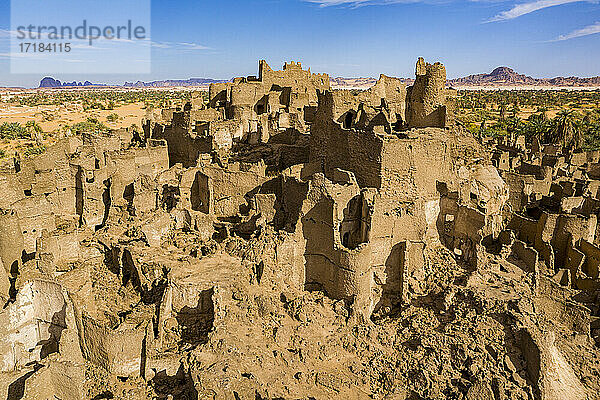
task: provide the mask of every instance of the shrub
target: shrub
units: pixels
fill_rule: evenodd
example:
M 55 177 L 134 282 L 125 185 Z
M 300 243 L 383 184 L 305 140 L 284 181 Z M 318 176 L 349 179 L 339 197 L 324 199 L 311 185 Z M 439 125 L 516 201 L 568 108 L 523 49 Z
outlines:
M 0 139 L 14 139 L 29 138 L 30 136 L 25 126 L 23 126 L 17 122 L 7 123 L 9 122 L 5 122 L 0 125 Z
M 29 157 L 41 154 L 45 152 L 46 148 L 44 145 L 40 145 L 42 146 L 34 146 L 28 147 L 24 150 L 23 154 Z
M 87 121 L 81 122 L 74 124 L 71 128 L 73 132 L 89 132 L 106 131 L 109 129 L 105 125 L 100 122 L 95 118 L 88 118 Z

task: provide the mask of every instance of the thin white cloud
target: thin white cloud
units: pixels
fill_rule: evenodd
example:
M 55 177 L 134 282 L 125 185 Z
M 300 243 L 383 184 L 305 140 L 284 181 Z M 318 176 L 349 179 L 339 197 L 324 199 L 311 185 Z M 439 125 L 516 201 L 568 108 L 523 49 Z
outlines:
M 149 46 L 153 48 L 162 49 L 185 50 L 212 50 L 212 48 L 197 43 L 187 42 L 180 42 L 158 41 L 152 41 L 149 39 L 143 39 L 135 42 L 143 44 L 145 46 Z
M 22 53 L 18 52 L 10 53 L 3 52 L 1 53 L 0 54 L 0 58 L 13 59 L 19 58 L 24 59 L 40 60 L 49 59 L 50 55 L 49 53 Z
M 189 50 L 208 50 L 212 48 L 205 46 L 195 43 L 189 43 L 181 42 L 183 43 L 178 43 L 178 45 Z
M 166 42 L 151 42 L 151 46 L 155 48 L 164 49 L 187 50 L 211 50 L 211 48 L 200 44 L 187 42 Z
M 509 10 L 500 13 L 493 17 L 486 22 L 494 22 L 508 20 L 516 18 L 545 8 L 552 7 L 575 2 L 588 1 L 586 0 L 538 0 L 529 2 L 518 4 Z
M 413 3 L 421 1 L 419 0 L 303 0 L 310 3 L 318 4 L 320 7 L 343 6 L 347 6 L 351 7 L 356 8 L 364 6 L 377 5 L 382 5 L 408 3 Z
M 569 33 L 564 35 L 560 35 L 555 41 L 562 41 L 576 38 L 591 35 L 600 33 L 600 22 L 596 22 L 596 23 L 573 31 Z
M 160 42 L 151 42 L 150 45 L 155 48 L 164 49 L 168 49 L 172 47 L 169 44 Z
M 0 29 L 0 40 L 7 40 L 11 38 L 12 37 L 16 37 L 17 33 L 18 32 L 4 29 Z

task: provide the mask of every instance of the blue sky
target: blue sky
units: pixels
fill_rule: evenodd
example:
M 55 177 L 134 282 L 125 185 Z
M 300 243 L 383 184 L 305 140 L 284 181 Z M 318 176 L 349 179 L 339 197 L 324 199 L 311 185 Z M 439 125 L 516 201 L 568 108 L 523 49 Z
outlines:
M 214 1 L 180 0 L 176 2 L 166 1 L 152 1 L 152 72 L 148 74 L 50 74 L 61 80 L 90 80 L 94 82 L 122 83 L 126 80 L 184 79 L 191 77 L 229 78 L 257 73 L 257 61 L 264 58 L 275 68 L 280 68 L 284 61 L 298 60 L 315 72 L 326 72 L 333 76 L 353 77 L 387 75 L 405 77 L 413 77 L 416 58 L 420 56 L 431 62 L 438 61 L 445 63 L 450 78 L 489 71 L 500 65 L 510 66 L 519 72 L 538 77 L 600 75 L 600 4 L 596 1 L 548 0 L 501 1 L 497 0 L 361 0 L 355 1 L 333 0 L 218 0 Z M 36 86 L 43 74 L 11 74 L 8 60 L 9 42 L 6 35 L 0 35 L 0 86 Z M 10 1 L 0 0 L 0 29 L 10 31 Z

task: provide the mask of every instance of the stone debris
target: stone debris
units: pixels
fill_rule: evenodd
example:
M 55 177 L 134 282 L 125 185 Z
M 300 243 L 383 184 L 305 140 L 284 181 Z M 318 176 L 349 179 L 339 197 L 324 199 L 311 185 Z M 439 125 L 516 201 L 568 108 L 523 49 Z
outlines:
M 445 88 L 445 66 L 417 60 L 415 84 L 407 87 L 401 80 L 383 75 L 372 88 L 358 93 L 330 88 L 327 74 L 314 74 L 293 61 L 277 72 L 260 60 L 258 77 L 235 78 L 231 83 L 211 84 L 207 103 L 194 95 L 191 102 L 147 116 L 142 135 L 126 129 L 67 137 L 40 154 L 0 171 L 0 294 L 4 307 L 0 314 L 0 395 L 10 399 L 454 399 L 466 400 L 553 399 L 597 399 L 600 392 L 600 237 L 597 233 L 600 199 L 599 152 L 577 152 L 556 145 L 526 144 L 523 137 L 494 140 L 473 137 L 454 120 L 455 92 Z

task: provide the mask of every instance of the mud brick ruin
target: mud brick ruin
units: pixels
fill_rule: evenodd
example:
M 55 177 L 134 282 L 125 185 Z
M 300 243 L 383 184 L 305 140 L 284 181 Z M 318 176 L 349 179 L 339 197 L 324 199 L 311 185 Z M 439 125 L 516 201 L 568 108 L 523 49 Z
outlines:
M 453 120 L 455 92 L 446 88 L 445 67 L 418 59 L 413 87 L 383 74 L 372 88 L 358 93 L 330 88 L 328 74 L 312 74 L 293 61 L 277 72 L 260 60 L 259 75 L 211 85 L 207 103 L 199 99 L 148 117 L 139 133 L 128 129 L 67 137 L 38 156 L 16 162 L 0 171 L 0 294 L 5 305 L 0 314 L 0 387 L 8 399 L 166 398 L 179 399 L 363 398 L 560 399 L 593 399 L 600 389 L 600 276 L 600 237 L 596 234 L 600 207 L 600 153 L 576 153 L 551 145 L 526 145 L 523 137 L 496 143 L 475 138 Z

